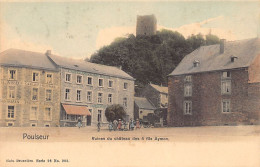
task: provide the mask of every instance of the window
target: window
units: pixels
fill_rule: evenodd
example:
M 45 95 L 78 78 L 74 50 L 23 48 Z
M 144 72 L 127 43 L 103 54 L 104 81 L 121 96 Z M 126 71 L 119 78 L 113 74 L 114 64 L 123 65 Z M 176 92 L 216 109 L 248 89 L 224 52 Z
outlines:
M 31 123 L 31 127 L 36 127 L 38 125 L 35 123 Z
M 222 78 L 231 78 L 231 72 L 229 71 L 225 72 L 222 73 Z
M 230 100 L 226 100 L 228 99 L 222 101 L 222 111 L 223 113 L 227 113 L 231 112 L 230 107 Z
M 33 72 L 32 77 L 32 81 L 35 82 L 39 82 L 39 73 L 37 72 Z
M 46 89 L 46 96 L 45 94 L 46 101 L 51 101 L 52 99 L 52 90 L 50 89 Z
M 34 107 L 31 107 L 30 116 L 30 120 L 37 120 L 37 112 L 38 108 L 36 106 L 32 106 Z
M 16 80 L 16 70 L 9 70 L 9 80 Z
M 101 122 L 102 122 L 102 110 L 98 109 L 98 120 L 96 121 Z
M 50 124 L 44 124 L 44 127 L 50 127 Z
M 102 99 L 103 93 L 98 93 L 98 103 L 102 103 Z
M 128 87 L 128 83 L 124 83 L 124 89 L 126 90 Z
M 221 87 L 222 91 L 222 94 L 230 94 L 231 92 L 231 81 L 229 80 L 225 80 L 227 81 L 222 81 L 222 86 L 221 84 L 222 89 Z
M 52 74 L 47 73 L 46 76 L 46 83 L 52 83 Z
M 93 84 L 92 81 L 92 77 L 88 77 L 87 79 L 87 83 L 88 85 L 92 85 Z
M 123 98 L 123 106 L 127 107 L 127 98 L 125 98 L 127 97 Z
M 195 60 L 193 63 L 194 68 L 195 67 L 198 67 L 200 63 L 199 60 Z
M 87 91 L 87 102 L 90 102 L 88 103 L 92 102 L 92 91 Z
M 9 122 L 8 121 L 7 126 L 10 127 L 14 126 L 14 123 L 13 122 Z
M 82 80 L 83 76 L 81 75 L 77 75 L 77 84 L 82 84 L 83 82 L 83 78 Z
M 8 98 L 10 99 L 14 99 L 15 97 L 15 86 L 9 86 L 8 89 Z
M 99 87 L 103 87 L 104 86 L 103 83 L 103 79 L 99 79 L 98 81 L 99 81 L 98 85 L 99 83 Z
M 78 102 L 81 101 L 81 90 L 77 90 L 77 100 Z
M 65 82 L 71 82 L 71 74 L 70 73 L 66 73 L 65 76 Z
M 111 104 L 112 104 L 112 94 L 108 94 L 108 103 Z
M 113 86 L 113 82 L 114 81 L 110 80 L 108 82 L 108 88 L 112 88 Z
M 191 82 L 191 75 L 187 75 L 189 76 L 185 76 L 185 81 L 187 82 Z
M 70 89 L 65 89 L 65 100 L 70 100 Z
M 185 84 L 184 89 L 184 96 L 188 97 L 186 96 L 192 96 L 192 88 L 191 84 Z
M 38 99 L 38 88 L 33 88 L 32 91 L 32 99 L 33 101 L 37 101 Z
M 184 114 L 187 115 L 191 115 L 192 113 L 192 102 L 190 101 L 184 101 Z
M 46 107 L 44 113 L 44 120 L 49 121 L 51 120 L 51 114 L 52 116 L 51 112 L 51 108 L 50 107 Z
M 8 106 L 8 109 L 7 118 L 12 119 L 14 119 L 14 106 Z

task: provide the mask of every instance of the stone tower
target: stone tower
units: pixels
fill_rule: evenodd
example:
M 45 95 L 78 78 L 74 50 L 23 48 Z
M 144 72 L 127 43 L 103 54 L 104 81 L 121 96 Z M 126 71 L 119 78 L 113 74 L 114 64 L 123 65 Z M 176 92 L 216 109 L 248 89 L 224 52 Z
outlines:
M 146 15 L 142 16 L 137 16 L 136 32 L 136 36 L 141 35 L 155 35 L 157 30 L 157 21 L 155 16 L 153 15 Z

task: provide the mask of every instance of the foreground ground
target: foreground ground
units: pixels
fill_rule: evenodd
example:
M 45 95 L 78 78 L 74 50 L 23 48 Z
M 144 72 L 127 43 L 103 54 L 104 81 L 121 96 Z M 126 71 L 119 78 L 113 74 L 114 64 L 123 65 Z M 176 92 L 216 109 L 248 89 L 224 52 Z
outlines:
M 102 138 L 113 137 L 128 137 L 132 138 L 134 137 L 138 138 L 145 137 L 162 137 L 167 138 L 171 141 L 182 141 L 193 142 L 194 139 L 198 139 L 203 141 L 226 140 L 236 140 L 240 138 L 255 138 L 260 137 L 260 126 L 206 126 L 202 127 L 180 127 L 158 128 L 143 128 L 132 131 L 113 131 L 109 132 L 107 127 L 102 127 L 99 133 L 96 127 L 87 127 L 79 128 L 75 127 L 51 128 L 47 128 L 15 127 L 7 128 L 9 127 L 0 128 L 0 141 L 14 141 L 29 142 L 35 141 L 42 142 L 42 140 L 27 139 L 27 137 L 23 138 L 25 133 L 28 135 L 49 135 L 48 140 L 45 140 L 45 142 L 55 142 L 59 141 L 64 142 L 79 142 L 92 141 L 93 139 L 92 137 Z
M 79 129 L 75 127 L 69 128 L 0 128 L 0 167 L 15 166 L 73 166 L 77 167 L 86 166 L 173 166 L 232 166 L 245 166 L 260 167 L 260 126 L 211 126 L 209 127 L 194 127 L 162 128 L 144 128 L 132 131 L 115 131 L 109 132 L 107 127 L 103 127 L 99 133 L 95 127 L 86 127 Z M 33 136 L 36 135 L 48 136 L 48 140 L 38 140 L 25 138 L 24 134 Z M 12 160 L 16 161 L 17 159 L 26 160 L 31 160 L 34 162 L 7 162 Z M 56 158 L 60 162 L 54 162 Z M 38 160 L 45 160 L 41 162 Z

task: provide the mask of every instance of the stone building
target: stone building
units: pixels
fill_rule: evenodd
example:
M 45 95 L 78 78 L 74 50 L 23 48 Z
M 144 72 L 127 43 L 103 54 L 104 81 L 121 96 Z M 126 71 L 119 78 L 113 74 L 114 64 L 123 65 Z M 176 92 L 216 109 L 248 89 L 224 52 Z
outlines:
M 38 127 L 49 126 L 54 127 L 59 126 L 60 110 L 60 77 L 58 69 L 56 67 L 45 54 L 15 49 L 10 49 L 0 53 L 0 102 L 0 126 L 40 126 Z
M 136 32 L 136 36 L 141 35 L 155 35 L 157 30 L 157 21 L 155 16 L 153 15 L 146 15 L 142 16 L 137 16 Z
M 175 126 L 189 126 L 212 125 L 227 125 L 250 124 L 260 124 L 260 39 L 258 38 L 251 39 L 229 42 L 222 40 L 221 44 L 206 46 L 202 46 L 184 57 L 184 58 L 172 73 L 168 77 L 169 98 L 168 111 L 168 125 Z
M 61 114 L 60 126 L 75 126 L 77 121 L 78 117 L 81 117 L 83 121 L 83 126 L 88 126 L 92 125 L 96 126 L 97 122 L 99 121 L 102 123 L 107 123 L 105 115 L 105 110 L 108 105 L 116 104 L 120 104 L 124 106 L 127 114 L 126 119 L 128 120 L 133 117 L 134 107 L 134 79 L 126 73 L 120 69 L 116 67 L 108 66 L 97 64 L 92 63 L 80 60 L 71 59 L 53 55 L 50 54 L 49 56 L 52 61 L 59 67 L 60 74 L 61 94 L 61 111 L 60 116 Z
M 141 95 L 141 96 L 145 97 L 157 108 L 167 108 L 168 104 L 168 87 L 161 86 L 150 83 L 142 90 Z
M 134 117 L 135 121 L 137 119 L 146 119 L 146 118 L 149 113 L 154 113 L 155 108 L 156 109 L 146 98 L 142 97 L 135 97 L 134 104 Z

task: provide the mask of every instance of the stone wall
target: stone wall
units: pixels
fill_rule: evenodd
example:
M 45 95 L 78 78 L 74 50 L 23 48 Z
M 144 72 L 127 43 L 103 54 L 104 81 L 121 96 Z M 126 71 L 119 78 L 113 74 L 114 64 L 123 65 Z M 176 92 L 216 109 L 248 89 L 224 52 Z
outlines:
M 148 15 L 144 16 L 137 16 L 136 32 L 136 36 L 141 35 L 155 35 L 157 30 L 157 23 L 156 19 L 154 15 Z
M 1 121 L 0 122 L 0 126 L 7 126 L 8 123 L 13 123 L 13 126 L 32 126 L 32 124 L 41 127 L 46 125 L 53 126 L 59 126 L 60 108 L 60 85 L 59 79 L 60 81 L 59 75 L 60 76 L 58 71 L 53 71 L 34 69 L 29 68 L 7 67 L 1 66 L 2 71 L 1 88 L 0 86 L 2 98 L 0 104 L 1 108 L 0 117 Z M 15 110 L 14 119 L 7 119 L 7 111 L 9 105 L 14 106 Z M 44 111 L 46 107 L 50 107 L 52 115 L 51 116 L 51 120 L 49 121 L 44 120 Z M 17 71 L 16 77 L 17 76 L 16 80 L 8 80 L 8 70 L 13 69 Z M 8 86 L 15 86 L 15 97 L 16 98 L 12 99 L 8 97 Z M 30 118 L 31 108 L 33 106 L 37 107 L 37 117 L 34 121 Z M 50 102 L 46 101 L 45 93 L 46 89 L 52 89 L 52 98 Z M 34 101 L 32 99 L 32 88 L 38 88 L 38 100 Z M 32 75 L 33 71 L 39 73 L 39 81 L 35 82 L 32 81 Z M 48 73 L 52 74 L 53 79 L 53 83 L 46 83 L 46 74 Z
M 107 123 L 105 115 L 105 110 L 108 105 L 115 104 L 119 104 L 123 105 L 123 98 L 127 98 L 127 107 L 125 107 L 126 112 L 129 118 L 134 118 L 134 81 L 132 80 L 125 79 L 109 76 L 97 74 L 89 73 L 81 71 L 72 70 L 61 68 L 61 103 L 71 104 L 76 105 L 86 105 L 90 109 L 92 109 L 92 113 L 91 118 L 92 122 L 91 125 L 96 126 L 98 118 L 98 110 L 102 110 L 102 123 Z M 80 103 L 76 101 L 76 89 L 82 90 L 82 99 Z M 67 88 L 71 89 L 71 100 L 65 100 L 65 89 Z M 72 82 L 70 83 L 65 82 L 65 76 L 66 72 L 72 74 Z M 76 77 L 78 74 L 83 76 L 83 84 L 76 84 Z M 103 93 L 103 101 L 100 105 L 97 101 L 98 92 Z M 87 91 L 92 91 L 92 102 L 88 103 L 87 100 Z M 99 88 L 98 84 L 98 79 L 100 78 L 104 79 L 104 86 Z M 112 94 L 113 99 L 111 104 L 108 103 L 108 94 Z M 92 85 L 87 85 L 87 78 L 92 76 Z M 109 80 L 113 81 L 113 87 L 111 88 L 108 87 L 108 82 Z M 124 87 L 124 83 L 128 83 L 128 87 L 125 91 Z
M 171 76 L 168 81 L 169 91 L 168 120 L 168 124 L 171 126 L 188 126 L 211 125 L 227 125 L 250 124 L 250 122 L 254 121 L 255 123 L 259 121 L 259 117 L 252 115 L 259 115 L 259 85 L 255 86 L 248 84 L 248 73 L 247 69 L 241 69 L 237 70 L 231 70 L 231 94 L 227 94 L 223 95 L 221 92 L 222 71 L 216 72 L 209 72 L 197 74 L 192 75 L 192 97 L 184 97 L 184 80 L 185 76 Z M 231 102 L 231 113 L 226 113 L 222 112 L 222 100 L 229 99 Z M 192 101 L 192 115 L 184 115 L 184 101 L 188 100 Z M 255 91 L 249 91 L 252 89 L 258 89 L 258 93 Z M 251 121 L 251 117 L 257 118 L 254 120 Z

